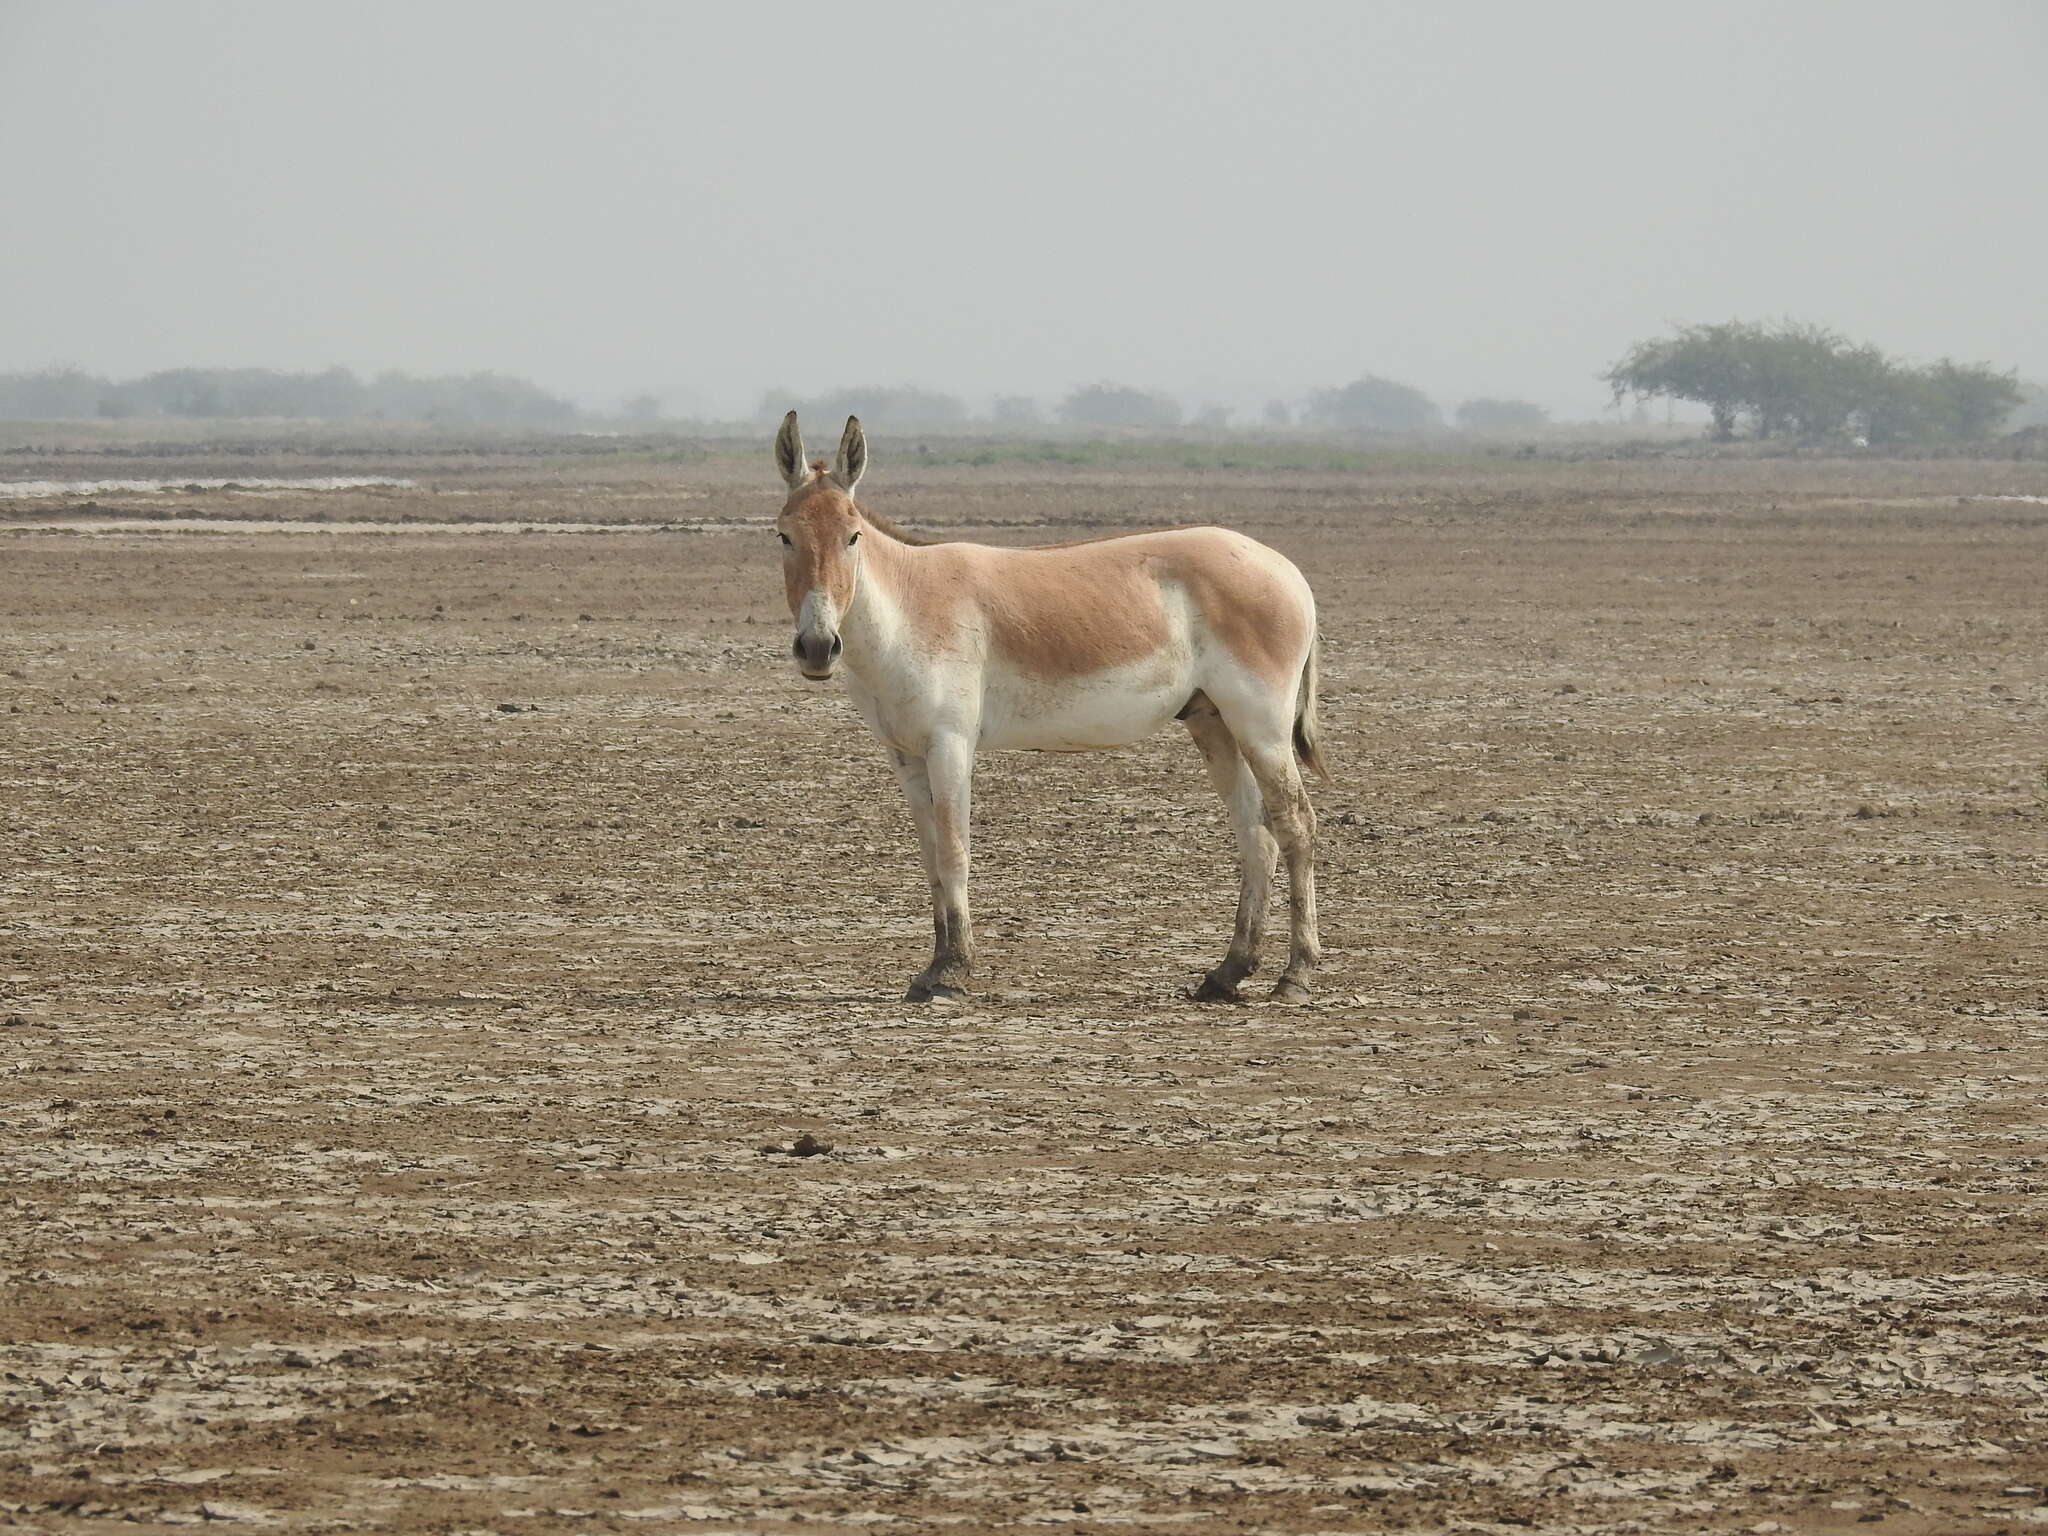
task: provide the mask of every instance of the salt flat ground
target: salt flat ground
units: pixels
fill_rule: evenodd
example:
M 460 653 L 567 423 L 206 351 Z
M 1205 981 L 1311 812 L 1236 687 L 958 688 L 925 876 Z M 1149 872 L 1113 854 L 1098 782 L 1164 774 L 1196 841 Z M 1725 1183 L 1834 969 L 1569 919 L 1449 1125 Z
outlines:
M 982 990 L 954 1009 L 897 1003 L 930 934 L 906 814 L 844 695 L 794 675 L 776 571 L 769 464 L 349 460 L 416 489 L 176 493 L 169 510 L 254 529 L 180 532 L 157 496 L 5 511 L 0 530 L 0 1523 L 64 1532 L 203 1521 L 417 1531 L 998 1529 L 2019 1532 L 2048 1523 L 2048 1117 L 2048 518 L 2041 465 L 1424 462 L 1346 474 L 892 466 L 880 440 L 871 500 L 906 522 L 1002 541 L 1217 520 L 1270 540 L 1305 566 L 1322 599 L 1333 784 L 1320 787 L 1325 972 L 1317 1007 L 1196 1008 L 1181 994 L 1222 951 L 1233 890 L 1227 827 L 1178 731 L 1116 756 L 984 758 L 976 816 Z M 163 464 L 23 456 L 26 477 L 150 475 Z

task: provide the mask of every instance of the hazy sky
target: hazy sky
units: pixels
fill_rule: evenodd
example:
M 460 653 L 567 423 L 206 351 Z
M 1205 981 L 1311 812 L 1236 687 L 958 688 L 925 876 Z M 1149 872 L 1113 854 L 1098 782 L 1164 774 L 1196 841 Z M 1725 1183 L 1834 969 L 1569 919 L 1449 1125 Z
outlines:
M 1594 376 L 1634 340 L 1680 321 L 1789 316 L 1824 323 L 1917 361 L 1948 354 L 2048 376 L 2048 5 L 2036 0 L 1671 3 L 1369 3 L 1365 0 L 753 3 L 0 0 L 0 371 L 65 361 L 120 376 L 184 363 L 517 372 L 595 404 L 652 388 L 676 410 L 749 411 L 761 390 L 878 382 L 1056 397 L 1075 384 L 1107 378 L 1247 407 L 1374 371 L 1417 384 L 1448 405 L 1473 394 L 1516 394 L 1580 416 L 1604 403 Z

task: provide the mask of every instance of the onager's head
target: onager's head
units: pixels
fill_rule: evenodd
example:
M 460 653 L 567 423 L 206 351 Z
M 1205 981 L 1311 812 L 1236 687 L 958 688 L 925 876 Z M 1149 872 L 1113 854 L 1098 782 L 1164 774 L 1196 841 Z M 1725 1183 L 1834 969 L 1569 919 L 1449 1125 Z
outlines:
M 857 418 L 848 417 L 834 465 L 806 462 L 795 410 L 786 415 L 775 442 L 775 459 L 790 492 L 776 525 L 783 548 L 785 592 L 797 628 L 792 650 L 803 676 L 816 681 L 831 678 L 842 650 L 840 623 L 855 599 L 860 569 L 863 520 L 852 496 L 868 462 L 864 435 Z

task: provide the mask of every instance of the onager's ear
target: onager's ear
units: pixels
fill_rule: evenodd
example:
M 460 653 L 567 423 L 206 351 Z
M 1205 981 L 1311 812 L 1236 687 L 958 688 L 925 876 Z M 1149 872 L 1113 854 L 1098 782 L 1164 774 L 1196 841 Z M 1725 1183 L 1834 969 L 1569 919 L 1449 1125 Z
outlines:
M 864 432 L 856 416 L 848 416 L 831 475 L 850 496 L 867 468 L 868 455 Z
M 774 452 L 777 466 L 788 487 L 793 490 L 803 484 L 809 476 L 809 468 L 805 458 L 796 410 L 791 410 L 786 415 L 775 440 Z

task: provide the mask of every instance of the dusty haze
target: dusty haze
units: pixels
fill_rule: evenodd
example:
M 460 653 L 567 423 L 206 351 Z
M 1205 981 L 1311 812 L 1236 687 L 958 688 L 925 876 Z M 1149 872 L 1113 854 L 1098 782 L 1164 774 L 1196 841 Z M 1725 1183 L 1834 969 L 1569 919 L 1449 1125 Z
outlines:
M 1949 353 L 2048 378 L 2048 204 L 2039 195 L 2039 147 L 2048 141 L 2048 12 L 2030 4 L 1451 7 L 1211 3 L 1028 6 L 528 4 L 156 5 L 10 0 L 0 10 L 0 140 L 9 146 L 8 237 L 0 243 L 0 371 L 63 361 L 118 375 L 188 364 L 514 371 L 598 405 L 650 389 L 675 413 L 737 415 L 771 385 L 804 392 L 870 381 L 1051 397 L 1103 377 L 1245 408 L 1373 371 L 1413 382 L 1447 405 L 1475 393 L 1518 395 L 1582 416 L 1605 401 L 1593 376 L 1632 341 L 1676 321 L 1797 315 L 1918 360 Z

